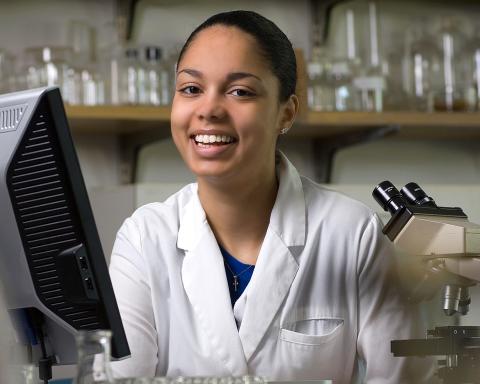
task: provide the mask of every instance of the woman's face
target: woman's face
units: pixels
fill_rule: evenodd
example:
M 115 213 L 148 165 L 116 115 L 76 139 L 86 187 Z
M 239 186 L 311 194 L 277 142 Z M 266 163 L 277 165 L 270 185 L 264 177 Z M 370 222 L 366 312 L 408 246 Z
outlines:
M 258 45 L 253 37 L 237 28 L 221 26 L 212 26 L 198 33 L 184 54 L 177 68 L 176 89 L 172 105 L 171 122 L 172 135 L 178 149 L 189 168 L 200 178 L 213 178 L 244 177 L 246 182 L 248 178 L 262 177 L 267 168 L 273 166 L 276 140 L 280 130 L 292 122 L 286 122 L 284 105 L 278 102 L 279 86 L 278 81 L 259 51 Z

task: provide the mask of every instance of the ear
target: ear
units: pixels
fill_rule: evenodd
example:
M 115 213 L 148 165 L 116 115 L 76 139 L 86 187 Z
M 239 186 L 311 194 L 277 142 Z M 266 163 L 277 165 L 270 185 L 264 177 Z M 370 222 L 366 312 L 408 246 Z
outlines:
M 293 94 L 289 98 L 286 102 L 282 103 L 281 107 L 279 124 L 278 129 L 278 134 L 284 134 L 290 129 L 293 124 L 299 108 L 299 104 L 298 97 Z

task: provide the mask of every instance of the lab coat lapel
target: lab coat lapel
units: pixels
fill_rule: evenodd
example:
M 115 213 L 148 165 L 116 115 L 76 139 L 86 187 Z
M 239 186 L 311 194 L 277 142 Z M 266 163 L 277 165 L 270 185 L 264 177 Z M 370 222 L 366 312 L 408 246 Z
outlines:
M 185 257 L 182 267 L 182 279 L 186 293 L 194 309 L 195 319 L 203 330 L 210 344 L 213 356 L 219 359 L 222 365 L 227 367 L 231 375 L 240 376 L 247 374 L 246 362 L 232 310 L 223 261 L 217 242 L 206 219 L 205 214 L 195 191 L 194 197 L 185 208 L 185 212 L 181 220 L 177 245 L 185 251 Z
M 255 269 L 248 291 L 247 301 L 239 333 L 247 363 L 259 345 L 263 337 L 269 328 L 273 320 L 288 292 L 298 270 L 298 264 L 288 248 L 277 235 L 274 231 L 268 230 Z
M 277 173 L 279 181 L 279 188 L 276 201 L 271 215 L 268 229 L 257 260 L 254 273 L 247 289 L 247 296 L 245 310 L 239 332 L 247 362 L 248 362 L 258 347 L 285 299 L 298 270 L 299 264 L 292 252 L 294 248 L 303 247 L 305 242 L 306 218 L 305 199 L 301 179 L 294 167 L 282 154 L 278 153 Z

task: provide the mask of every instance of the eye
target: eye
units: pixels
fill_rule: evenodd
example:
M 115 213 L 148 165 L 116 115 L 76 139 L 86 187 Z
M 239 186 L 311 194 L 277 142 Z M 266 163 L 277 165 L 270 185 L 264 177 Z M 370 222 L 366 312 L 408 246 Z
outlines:
M 200 88 L 197 87 L 192 85 L 190 85 L 177 90 L 180 92 L 186 95 L 195 95 L 200 93 Z
M 229 92 L 230 94 L 234 96 L 246 98 L 247 97 L 252 97 L 256 94 L 248 90 L 240 88 L 236 88 Z

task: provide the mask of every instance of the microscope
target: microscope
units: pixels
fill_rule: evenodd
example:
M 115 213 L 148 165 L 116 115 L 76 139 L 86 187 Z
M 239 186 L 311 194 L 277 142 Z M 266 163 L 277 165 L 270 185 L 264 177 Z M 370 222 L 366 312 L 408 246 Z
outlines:
M 468 313 L 470 302 L 469 288 L 480 282 L 480 226 L 471 222 L 460 207 L 440 207 L 415 183 L 408 183 L 399 191 L 390 181 L 384 181 L 375 188 L 372 194 L 375 200 L 392 215 L 390 219 L 383 229 L 383 233 L 394 243 L 401 252 L 406 254 L 411 266 L 409 298 L 414 301 L 420 301 L 432 298 L 438 290 L 442 290 L 442 308 L 446 316 L 457 314 L 464 315 Z M 438 377 L 445 383 L 480 383 L 480 326 L 443 326 L 427 331 L 426 339 L 402 340 L 391 341 L 391 350 L 394 356 L 445 356 L 439 362 Z

